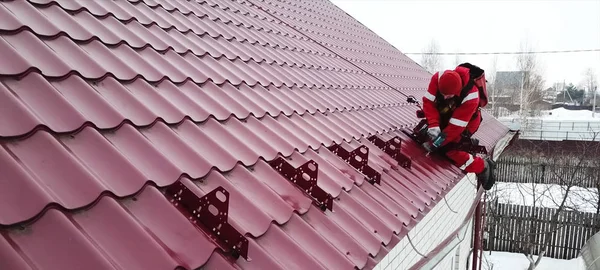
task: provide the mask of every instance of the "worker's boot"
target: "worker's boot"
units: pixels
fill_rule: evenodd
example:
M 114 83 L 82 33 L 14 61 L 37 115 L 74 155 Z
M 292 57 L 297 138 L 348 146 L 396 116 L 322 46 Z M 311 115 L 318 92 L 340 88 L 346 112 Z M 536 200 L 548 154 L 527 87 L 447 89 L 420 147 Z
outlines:
M 492 160 L 488 158 L 484 159 L 484 169 L 481 173 L 477 175 L 478 180 L 481 184 L 485 191 L 486 190 L 490 190 L 493 186 L 495 183 L 494 171 L 495 167 L 495 162 Z

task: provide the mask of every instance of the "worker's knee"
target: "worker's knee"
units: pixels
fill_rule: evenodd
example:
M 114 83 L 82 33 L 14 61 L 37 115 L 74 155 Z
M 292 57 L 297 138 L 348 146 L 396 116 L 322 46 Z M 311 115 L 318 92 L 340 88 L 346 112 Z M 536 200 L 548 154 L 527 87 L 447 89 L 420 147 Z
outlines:
M 446 156 L 453 161 L 455 165 L 465 172 L 470 173 L 470 172 L 478 174 L 482 172 L 485 168 L 485 164 L 482 158 L 475 156 L 463 151 L 446 151 Z

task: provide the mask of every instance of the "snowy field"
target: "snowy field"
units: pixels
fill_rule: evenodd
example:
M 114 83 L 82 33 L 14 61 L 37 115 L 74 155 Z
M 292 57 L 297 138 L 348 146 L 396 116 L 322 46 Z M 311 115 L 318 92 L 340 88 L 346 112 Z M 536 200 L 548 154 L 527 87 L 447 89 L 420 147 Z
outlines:
M 497 182 L 492 190 L 489 194 L 488 200 L 492 200 L 497 197 L 499 203 L 510 204 L 514 204 L 528 206 L 534 206 L 534 193 L 535 195 L 535 207 L 558 208 L 566 192 L 566 187 L 554 184 L 509 183 L 503 182 Z M 565 203 L 567 209 L 576 211 L 585 212 L 596 213 L 596 206 L 598 202 L 598 190 L 593 188 L 571 187 L 569 194 Z
M 526 257 L 522 254 L 503 252 L 496 252 L 494 251 L 490 252 L 486 251 L 484 254 L 483 265 L 482 269 L 497 270 L 528 270 L 529 262 Z M 570 260 L 562 260 L 545 257 L 541 261 L 536 270 L 585 270 L 584 260 L 580 257 Z M 533 257 L 537 260 L 537 255 Z
M 556 109 L 544 111 L 541 112 L 541 116 L 529 117 L 529 119 L 546 120 L 555 120 L 578 121 L 583 121 L 581 120 L 590 121 L 600 121 L 600 113 L 593 114 L 591 110 L 570 110 L 563 108 L 556 108 Z M 518 111 L 511 115 L 504 117 L 500 117 L 498 118 L 504 120 L 507 119 L 519 119 Z
M 562 108 L 557 108 L 552 110 L 542 112 L 542 116 L 537 119 L 552 120 L 566 120 L 579 121 L 583 120 L 588 121 L 600 121 L 600 113 L 593 114 L 591 110 L 570 110 Z
M 569 110 L 562 108 L 558 108 L 550 111 L 542 111 L 540 116 L 528 117 L 524 119 L 520 119 L 517 113 L 504 117 L 499 117 L 498 120 L 512 129 L 518 129 L 522 131 L 520 137 L 526 139 L 557 140 L 562 140 L 566 139 L 573 140 L 591 140 L 593 139 L 600 140 L 600 138 L 594 136 L 600 131 L 600 113 L 593 114 L 591 110 Z

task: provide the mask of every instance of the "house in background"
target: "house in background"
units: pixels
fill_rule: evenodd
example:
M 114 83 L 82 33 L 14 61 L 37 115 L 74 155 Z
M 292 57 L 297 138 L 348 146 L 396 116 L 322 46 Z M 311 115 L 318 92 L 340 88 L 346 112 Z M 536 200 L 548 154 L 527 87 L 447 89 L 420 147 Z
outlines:
M 429 156 L 400 130 L 416 125 L 415 106 L 406 102 L 409 95 L 421 100 L 431 74 L 329 1 L 212 0 L 208 1 L 53 1 L 31 0 L 0 2 L 0 109 L 0 269 L 459 269 L 470 265 L 472 249 L 481 246 L 481 191 L 472 175 L 466 175 L 442 157 Z M 496 158 L 509 143 L 513 133 L 487 113 L 477 137 Z
M 555 83 L 553 86 L 546 89 L 542 92 L 542 97 L 543 101 L 552 104 L 556 103 L 557 99 L 557 95 L 562 91 L 562 83 L 558 84 L 559 83 Z
M 494 83 L 490 92 L 490 99 L 494 104 L 495 107 L 503 107 L 511 111 L 517 111 L 520 109 L 521 99 L 527 100 L 525 96 L 522 97 L 521 92 L 522 86 L 527 77 L 527 71 L 498 71 L 495 75 Z M 530 106 L 531 109 L 545 110 L 550 109 L 552 103 L 556 97 L 556 93 L 550 89 L 543 90 L 539 89 L 540 91 L 536 97 L 532 98 Z M 523 95 L 526 95 L 527 88 L 525 89 Z

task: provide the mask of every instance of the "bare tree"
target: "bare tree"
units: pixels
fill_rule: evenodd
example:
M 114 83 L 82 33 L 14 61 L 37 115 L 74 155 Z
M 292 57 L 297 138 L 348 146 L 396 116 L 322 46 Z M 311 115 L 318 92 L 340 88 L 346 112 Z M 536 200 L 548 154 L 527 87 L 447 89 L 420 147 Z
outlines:
M 597 85 L 597 81 L 595 73 L 595 70 L 592 68 L 587 68 L 584 73 L 585 79 L 585 85 L 589 90 L 594 89 Z
M 491 98 L 491 105 L 492 115 L 495 117 L 499 117 L 499 109 L 496 105 L 495 98 L 497 94 L 496 90 L 496 81 L 497 63 L 498 59 L 497 55 L 494 55 L 491 66 L 490 67 L 486 72 L 486 77 L 488 82 L 487 85 L 488 90 L 488 94 Z
M 521 42 L 520 49 L 522 53 L 518 55 L 516 60 L 517 68 L 520 72 L 521 77 L 520 79 L 521 87 L 519 95 L 520 105 L 520 112 L 519 110 L 521 126 L 525 129 L 529 129 L 528 116 L 540 115 L 540 110 L 534 105 L 543 99 L 542 93 L 544 82 L 543 78 L 541 75 L 541 66 L 536 56 L 533 52 L 534 51 L 533 46 L 528 42 L 530 41 L 526 39 Z
M 558 149 L 542 141 L 532 141 L 527 145 L 513 151 L 511 161 L 524 165 L 524 170 L 516 171 L 512 177 L 530 177 L 526 178 L 544 180 L 539 182 L 534 181 L 522 184 L 505 185 L 500 182 L 496 185 L 496 189 L 489 195 L 492 202 L 487 211 L 487 220 L 494 224 L 495 233 L 502 236 L 504 240 L 512 243 L 512 251 L 522 253 L 529 261 L 528 270 L 534 270 L 548 253 L 553 240 L 564 225 L 562 221 L 568 211 L 582 211 L 584 200 L 574 200 L 575 197 L 580 195 L 580 187 L 588 183 L 590 175 L 589 170 L 598 159 L 596 154 L 600 149 L 600 144 L 592 141 L 599 135 L 596 131 L 590 141 L 581 141 L 574 147 Z M 498 207 L 505 207 L 511 204 L 519 204 L 528 206 L 518 206 L 519 217 L 507 217 L 500 212 Z M 543 208 L 553 208 L 550 216 L 540 216 Z M 512 226 L 503 226 L 507 220 L 513 220 Z M 600 212 L 596 201 L 597 212 Z M 598 199 L 597 195 L 590 198 Z M 503 204 L 497 202 L 502 200 Z
M 593 209 L 594 213 L 598 215 L 600 214 L 600 158 L 598 154 L 594 155 L 590 155 L 586 169 L 583 173 L 585 178 L 589 184 L 582 187 L 574 195 L 574 199 L 579 203 L 571 203 L 574 205 L 578 205 L 583 207 L 576 208 L 571 210 L 578 211 L 589 211 Z M 587 144 L 586 146 L 591 150 L 587 151 L 594 153 L 600 153 L 600 142 Z M 593 131 L 593 138 L 600 138 L 600 131 Z
M 438 71 L 442 68 L 442 61 L 440 55 L 438 54 L 440 51 L 440 47 L 436 40 L 432 39 L 428 45 L 423 49 L 422 53 L 421 62 L 421 66 L 432 74 Z
M 584 73 L 585 79 L 585 83 L 587 88 L 590 93 L 590 98 L 589 102 L 593 104 L 593 112 L 595 113 L 596 104 L 597 100 L 596 94 L 597 86 L 598 85 L 595 73 L 593 69 L 591 68 L 587 68 Z
M 463 63 L 462 58 L 460 54 L 458 54 L 460 51 L 461 50 L 457 50 L 457 54 L 456 55 L 455 53 L 454 66 L 457 66 Z

